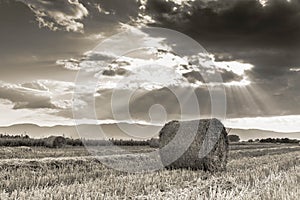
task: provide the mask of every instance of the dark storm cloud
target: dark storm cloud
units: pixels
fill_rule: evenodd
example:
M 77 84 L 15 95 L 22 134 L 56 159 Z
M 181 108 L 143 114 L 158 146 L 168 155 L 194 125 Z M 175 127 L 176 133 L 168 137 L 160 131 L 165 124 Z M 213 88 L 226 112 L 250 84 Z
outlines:
M 249 71 L 245 73 L 251 80 L 253 88 L 260 92 L 249 91 L 253 95 L 264 96 L 270 96 L 271 98 L 261 98 L 263 102 L 277 102 L 271 109 L 266 109 L 267 105 L 257 103 L 262 113 L 257 112 L 256 115 L 270 114 L 273 115 L 296 114 L 300 112 L 299 107 L 300 86 L 298 81 L 300 73 L 290 68 L 299 69 L 300 55 L 300 0 L 268 0 L 264 7 L 258 0 L 221 0 L 213 1 L 197 0 L 181 6 L 175 5 L 172 1 L 156 0 L 152 0 L 147 2 L 145 15 L 150 15 L 155 22 L 148 25 L 163 27 L 177 30 L 190 36 L 196 40 L 210 52 L 214 54 L 217 61 L 240 61 L 246 63 L 250 63 L 255 66 Z M 228 105 L 237 105 L 235 106 L 229 106 L 229 111 L 233 111 L 235 107 L 243 106 L 237 104 L 235 99 L 240 98 L 242 103 L 246 100 L 239 96 L 240 90 L 235 91 L 227 94 Z M 249 110 L 242 108 L 238 108 L 244 112 L 235 114 L 240 116 L 251 113 L 256 109 Z M 229 74 L 226 75 L 222 74 L 223 78 L 236 79 Z M 253 107 L 244 103 L 244 106 Z M 254 98 L 253 102 L 257 102 Z
M 285 0 L 270 0 L 265 7 L 257 0 L 243 0 L 201 1 L 190 2 L 191 5 L 176 9 L 174 3 L 161 0 L 148 1 L 147 12 L 156 22 L 152 25 L 165 27 L 178 30 L 183 32 L 199 41 L 203 45 L 211 52 L 217 54 L 227 53 L 231 55 L 233 61 L 239 59 L 255 65 L 254 70 L 261 74 L 266 74 L 270 77 L 287 71 L 291 66 L 295 66 L 300 61 L 299 57 L 300 41 L 299 35 L 300 33 L 300 0 L 292 0 L 289 2 Z

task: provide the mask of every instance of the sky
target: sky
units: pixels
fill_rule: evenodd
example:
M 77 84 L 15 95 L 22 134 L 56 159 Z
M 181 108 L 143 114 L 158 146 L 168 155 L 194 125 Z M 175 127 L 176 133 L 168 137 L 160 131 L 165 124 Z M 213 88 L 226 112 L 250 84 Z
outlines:
M 223 81 L 221 85 L 226 95 L 226 116 L 222 121 L 228 126 L 236 128 L 259 129 L 288 132 L 300 132 L 300 36 L 300 0 L 84 0 L 0 0 L 0 109 L 0 126 L 7 126 L 15 124 L 30 123 L 42 126 L 73 125 L 75 117 L 79 123 L 94 123 L 97 115 L 97 123 L 110 123 L 129 120 L 140 123 L 158 123 L 164 120 L 176 119 L 181 114 L 178 110 L 178 102 L 169 87 L 177 87 L 183 96 L 195 91 L 201 112 L 201 116 L 191 112 L 187 117 L 206 117 L 211 115 L 211 102 L 208 88 L 214 83 L 206 83 L 205 78 L 198 75 L 211 72 L 220 74 Z M 138 29 L 144 27 L 157 27 L 170 29 L 183 33 L 202 45 L 203 49 L 198 55 L 188 55 L 187 47 L 169 44 L 177 39 L 167 35 L 160 36 Z M 78 73 L 86 75 L 85 81 L 89 80 L 90 76 L 97 79 L 98 83 L 93 88 L 95 89 L 94 100 L 83 95 L 75 95 L 79 100 L 74 100 L 74 91 L 77 87 Z M 134 91 L 130 102 L 116 101 L 119 113 L 127 111 L 122 108 L 128 106 L 132 116 L 131 120 L 125 115 L 113 116 L 110 104 L 115 90 L 118 95 Z M 203 61 L 207 59 L 214 63 L 214 68 L 200 68 L 192 60 L 201 57 L 202 53 L 207 54 Z M 136 48 L 140 45 L 155 47 L 120 56 L 114 55 L 128 48 Z M 88 113 L 91 104 L 96 106 L 95 113 Z M 73 117 L 74 101 L 77 112 L 81 114 Z M 125 31 L 129 31 L 127 35 L 118 34 Z

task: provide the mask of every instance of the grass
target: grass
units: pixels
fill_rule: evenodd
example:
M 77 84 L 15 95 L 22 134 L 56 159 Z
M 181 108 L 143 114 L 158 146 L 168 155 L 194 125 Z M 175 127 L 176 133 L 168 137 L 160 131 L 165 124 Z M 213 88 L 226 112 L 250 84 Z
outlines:
M 87 156 L 92 155 L 83 147 L 78 147 L 56 148 L 34 147 L 0 147 L 0 162 L 2 158 L 3 159 L 22 158 L 27 159 L 34 158 L 55 157 L 53 158 L 60 157 L 70 157 Z M 89 149 L 92 151 L 99 152 L 97 151 L 104 152 L 105 150 L 105 155 L 123 154 L 129 152 L 133 153 L 150 152 L 154 149 L 147 146 L 122 146 L 120 150 L 116 151 L 114 147 L 108 146 L 99 146 L 94 149 Z
M 165 170 L 148 173 L 139 173 L 135 174 L 119 172 L 108 168 L 103 165 L 96 159 L 90 156 L 84 148 L 74 148 L 56 149 L 38 148 L 26 153 L 17 149 L 20 153 L 12 152 L 11 154 L 6 152 L 6 156 L 1 156 L 0 163 L 0 199 L 99 199 L 221 199 L 280 199 L 298 199 L 300 195 L 300 190 L 298 186 L 300 182 L 300 146 L 279 145 L 269 147 L 261 146 L 257 149 L 251 148 L 243 148 L 230 151 L 230 159 L 226 172 L 214 174 L 207 173 L 200 171 L 178 170 L 169 171 Z M 151 148 L 141 147 L 135 147 L 131 150 L 135 153 L 149 151 Z M 5 151 L 8 149 L 0 149 Z

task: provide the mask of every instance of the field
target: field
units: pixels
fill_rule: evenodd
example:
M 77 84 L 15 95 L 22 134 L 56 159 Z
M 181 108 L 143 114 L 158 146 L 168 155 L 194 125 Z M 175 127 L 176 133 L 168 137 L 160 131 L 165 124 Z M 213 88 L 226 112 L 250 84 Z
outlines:
M 229 162 L 226 172 L 212 174 L 200 171 L 178 170 L 170 171 L 166 170 L 144 173 L 126 173 L 113 170 L 108 168 L 92 156 L 82 147 L 77 147 L 57 149 L 52 149 L 40 147 L 33 148 L 25 147 L 0 147 L 0 199 L 37 199 L 119 199 L 221 199 L 274 199 L 278 200 L 299 199 L 300 195 L 300 146 L 294 145 L 250 143 L 248 144 L 235 144 L 230 146 Z M 130 151 L 139 159 L 139 152 L 154 151 L 149 147 L 123 147 Z M 99 151 L 107 150 L 113 163 L 115 154 L 122 154 L 122 151 L 116 152 L 108 147 L 103 147 Z

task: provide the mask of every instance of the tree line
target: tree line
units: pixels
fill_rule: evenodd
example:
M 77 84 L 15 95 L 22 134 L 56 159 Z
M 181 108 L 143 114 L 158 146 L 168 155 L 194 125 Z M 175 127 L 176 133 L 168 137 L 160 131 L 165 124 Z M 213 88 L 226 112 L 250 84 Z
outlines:
M 81 139 L 76 139 L 68 138 L 64 137 L 65 141 L 64 140 L 65 145 L 70 146 L 82 146 L 86 145 L 93 146 L 110 146 L 114 145 L 123 146 L 145 146 L 158 147 L 158 139 L 141 140 L 141 141 L 137 140 L 129 139 L 131 140 L 115 139 L 103 140 Z M 38 147 L 47 146 L 47 141 L 46 143 L 47 138 L 42 138 L 38 139 L 36 138 L 31 138 L 27 135 L 14 135 L 0 134 L 0 146 L 7 146 L 12 147 L 21 146 Z
M 266 143 L 281 143 L 292 144 L 296 144 L 300 142 L 300 140 L 295 139 L 283 138 L 266 138 L 264 139 L 250 139 L 246 142 L 253 143 L 253 142 Z M 229 142 L 240 142 L 240 137 L 237 135 L 228 135 Z
M 64 137 L 65 141 L 64 140 L 64 145 L 71 146 L 85 146 L 83 145 L 92 146 L 110 146 L 114 145 L 121 146 L 146 146 L 155 147 L 155 148 L 159 147 L 159 143 L 158 139 L 154 138 L 147 140 L 137 140 L 129 139 L 131 140 L 115 139 L 114 138 L 107 140 L 103 140 L 81 139 L 76 139 L 68 138 Z M 28 147 L 41 146 L 39 147 L 47 146 L 47 141 L 46 143 L 47 138 L 31 138 L 27 135 L 14 135 L 0 134 L 0 146 L 7 146 L 11 147 L 22 146 L 30 146 Z M 286 138 L 267 138 L 265 139 L 251 139 L 247 141 L 250 143 L 256 142 L 263 143 L 279 143 L 296 144 L 300 142 L 299 140 Z M 235 135 L 229 135 L 228 137 L 230 142 L 239 142 L 240 140 L 239 136 Z
M 256 139 L 254 140 L 252 139 L 249 140 L 247 141 L 251 143 L 252 142 L 269 143 L 281 143 L 292 144 L 296 144 L 300 142 L 300 141 L 296 139 L 282 138 L 267 138 L 265 139 Z

